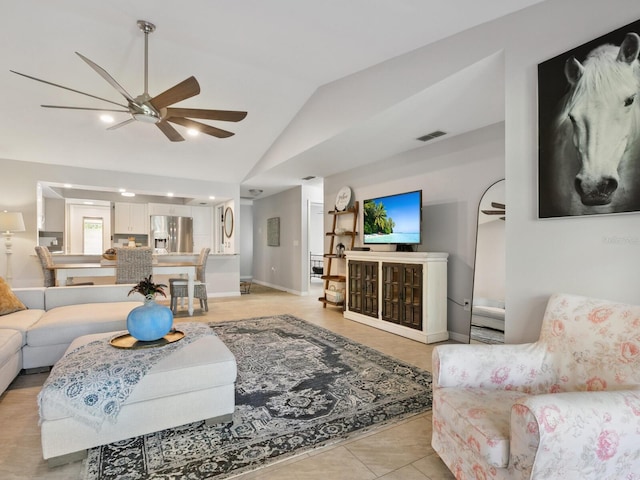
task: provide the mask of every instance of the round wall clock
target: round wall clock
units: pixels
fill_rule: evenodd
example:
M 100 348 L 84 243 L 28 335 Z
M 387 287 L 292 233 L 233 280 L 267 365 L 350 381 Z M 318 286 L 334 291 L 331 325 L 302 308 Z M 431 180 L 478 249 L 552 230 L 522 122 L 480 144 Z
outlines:
M 336 211 L 343 211 L 351 206 L 352 196 L 352 190 L 349 186 L 345 186 L 340 189 L 336 197 L 335 206 Z

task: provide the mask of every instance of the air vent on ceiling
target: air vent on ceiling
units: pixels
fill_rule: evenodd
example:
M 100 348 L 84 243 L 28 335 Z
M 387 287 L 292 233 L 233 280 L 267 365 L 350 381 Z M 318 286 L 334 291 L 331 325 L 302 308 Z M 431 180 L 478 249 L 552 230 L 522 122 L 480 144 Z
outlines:
M 446 132 L 440 131 L 435 131 L 417 138 L 417 140 L 425 142 L 441 136 L 446 135 Z

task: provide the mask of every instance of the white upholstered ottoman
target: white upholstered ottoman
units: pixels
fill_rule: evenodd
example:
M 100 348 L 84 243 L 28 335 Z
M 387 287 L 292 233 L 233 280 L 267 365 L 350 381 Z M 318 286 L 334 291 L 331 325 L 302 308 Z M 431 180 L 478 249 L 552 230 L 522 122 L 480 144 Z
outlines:
M 115 423 L 104 421 L 98 429 L 84 420 L 79 419 L 57 400 L 52 401 L 43 396 L 40 403 L 41 436 L 43 456 L 52 466 L 80 459 L 86 455 L 86 449 L 169 428 L 202 420 L 212 423 L 230 421 L 235 407 L 235 383 L 237 370 L 234 356 L 216 335 L 205 335 L 185 344 L 153 365 L 136 385 L 120 407 Z M 70 346 L 60 362 L 65 362 L 68 354 L 80 347 L 91 349 L 95 339 L 107 342 L 120 332 L 86 335 L 76 339 Z M 187 333 L 186 324 L 176 324 L 176 328 Z

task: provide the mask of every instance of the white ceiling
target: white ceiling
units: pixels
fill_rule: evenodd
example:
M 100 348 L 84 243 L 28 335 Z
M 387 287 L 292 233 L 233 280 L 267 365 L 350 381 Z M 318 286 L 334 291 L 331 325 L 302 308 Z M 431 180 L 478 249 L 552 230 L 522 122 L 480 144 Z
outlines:
M 446 2 L 431 0 L 193 0 L 186 2 L 159 0 L 23 0 L 4 3 L 0 23 L 4 72 L 0 77 L 0 158 L 142 173 L 151 171 L 160 175 L 243 184 L 242 191 L 252 188 L 264 189 L 266 194 L 300 183 L 305 175 L 327 176 L 422 145 L 413 139 L 438 128 L 458 134 L 504 119 L 502 59 L 490 58 L 379 114 L 293 157 L 270 160 L 268 168 L 260 164 L 263 157 L 319 87 L 461 31 L 531 5 L 541 0 L 450 0 Z M 14 75 L 10 69 L 122 103 L 123 98 L 73 52 L 80 52 L 108 71 L 133 96 L 143 93 L 143 35 L 135 23 L 140 19 L 152 21 L 158 28 L 149 38 L 149 92 L 153 96 L 192 75 L 198 79 L 202 93 L 175 106 L 249 111 L 247 118 L 239 123 L 209 122 L 237 134 L 224 140 L 204 135 L 177 143 L 169 142 L 155 126 L 136 122 L 110 132 L 98 119 L 98 112 L 44 109 L 41 104 L 98 107 L 109 107 L 103 102 Z M 127 119 L 127 114 L 115 114 L 117 122 Z

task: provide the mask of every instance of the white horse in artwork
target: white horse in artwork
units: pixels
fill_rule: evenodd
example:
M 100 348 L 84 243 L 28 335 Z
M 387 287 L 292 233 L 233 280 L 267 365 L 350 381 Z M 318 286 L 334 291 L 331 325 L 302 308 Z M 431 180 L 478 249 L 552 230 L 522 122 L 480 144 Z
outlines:
M 640 86 L 640 65 L 637 58 L 640 48 L 640 37 L 634 33 L 628 33 L 620 46 L 604 45 L 592 50 L 582 64 L 574 56 L 566 60 L 565 75 L 571 88 L 562 101 L 560 112 L 554 127 L 554 156 L 549 180 L 552 184 L 549 192 L 559 215 L 572 215 L 626 212 L 640 209 L 640 100 L 637 96 Z

